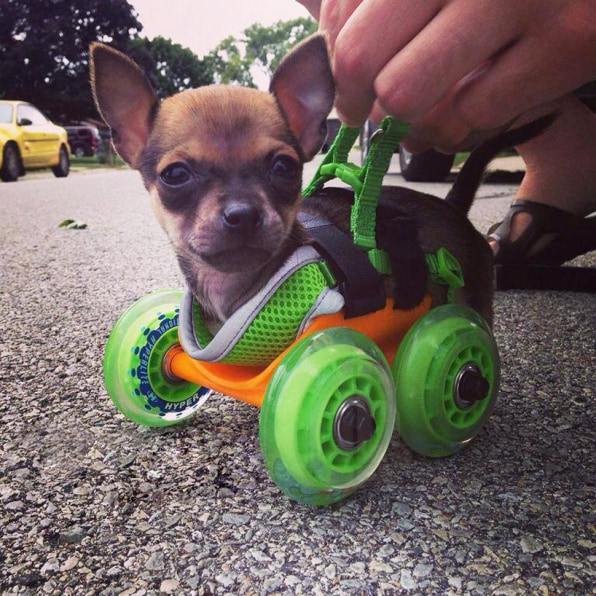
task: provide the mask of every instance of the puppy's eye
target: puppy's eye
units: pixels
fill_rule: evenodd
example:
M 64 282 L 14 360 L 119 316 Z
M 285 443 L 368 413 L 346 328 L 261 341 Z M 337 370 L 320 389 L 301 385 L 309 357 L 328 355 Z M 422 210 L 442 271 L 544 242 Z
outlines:
M 169 165 L 161 172 L 159 176 L 162 182 L 168 186 L 173 187 L 179 187 L 187 183 L 191 179 L 191 174 L 187 166 L 182 163 L 178 162 Z
M 300 169 L 299 163 L 292 157 L 284 155 L 280 155 L 274 159 L 270 170 L 272 175 L 288 180 L 294 180 L 299 173 Z

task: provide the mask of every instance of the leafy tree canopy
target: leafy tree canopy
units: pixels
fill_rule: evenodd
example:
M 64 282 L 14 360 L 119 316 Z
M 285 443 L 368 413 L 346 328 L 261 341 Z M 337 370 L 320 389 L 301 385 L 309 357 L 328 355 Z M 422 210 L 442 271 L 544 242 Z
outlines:
M 129 42 L 126 52 L 139 64 L 143 67 L 159 96 L 163 98 L 189 88 L 193 88 L 213 83 L 214 78 L 211 60 L 200 60 L 191 50 L 162 37 L 158 36 L 151 40 L 138 37 Z
M 253 25 L 244 30 L 242 38 L 238 39 L 231 36 L 222 41 L 206 58 L 213 61 L 215 76 L 217 80 L 223 83 L 237 83 L 248 86 L 256 86 L 254 80 L 255 70 L 269 78 L 282 57 L 297 43 L 316 31 L 317 26 L 314 20 L 307 18 L 298 18 L 287 21 L 280 21 L 269 27 L 258 24 Z
M 92 108 L 88 86 L 88 46 L 91 41 L 104 41 L 122 47 L 126 46 L 131 37 L 143 29 L 130 4 L 125 0 L 20 0 L 1 0 L 0 5 L 0 97 L 33 101 L 57 119 L 87 115 Z
M 133 7 L 125 0 L 0 0 L 0 98 L 27 100 L 33 102 L 57 122 L 66 123 L 97 117 L 88 82 L 88 46 L 93 41 L 101 41 L 123 50 L 142 66 L 162 98 L 185 89 L 218 82 L 255 86 L 255 75 L 269 76 L 285 53 L 296 43 L 317 29 L 315 22 L 307 18 L 281 21 L 270 27 L 255 24 L 245 30 L 241 38 L 228 37 L 201 60 L 190 50 L 160 36 L 150 40 L 139 35 L 143 28 Z

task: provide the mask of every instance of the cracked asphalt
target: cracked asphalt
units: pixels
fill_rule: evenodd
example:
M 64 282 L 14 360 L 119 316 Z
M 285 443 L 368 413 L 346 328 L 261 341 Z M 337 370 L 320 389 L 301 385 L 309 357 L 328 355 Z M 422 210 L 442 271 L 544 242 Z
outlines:
M 497 293 L 495 335 L 502 359 L 502 384 L 494 413 L 477 439 L 457 456 L 432 460 L 413 454 L 395 435 L 384 460 L 372 479 L 348 500 L 327 508 L 312 508 L 288 500 L 267 476 L 258 445 L 258 409 L 224 396 L 213 396 L 187 423 L 165 429 L 147 429 L 130 422 L 116 411 L 103 387 L 101 363 L 105 341 L 115 318 L 136 299 L 155 289 L 182 285 L 169 243 L 155 221 L 139 177 L 134 171 L 76 171 L 61 181 L 48 173 L 29 175 L 16 183 L 0 185 L 0 294 L 3 330 L 0 340 L 0 593 L 65 595 L 242 594 L 501 594 L 595 594 L 596 408 L 594 397 L 596 298 L 594 294 L 514 291 Z M 483 185 L 471 216 L 482 232 L 505 213 L 516 182 Z M 58 228 L 67 217 L 87 223 L 81 231 Z M 443 196 L 449 184 L 431 184 L 421 187 Z M 394 172 L 388 183 L 403 183 Z M 594 254 L 582 260 L 594 266 Z

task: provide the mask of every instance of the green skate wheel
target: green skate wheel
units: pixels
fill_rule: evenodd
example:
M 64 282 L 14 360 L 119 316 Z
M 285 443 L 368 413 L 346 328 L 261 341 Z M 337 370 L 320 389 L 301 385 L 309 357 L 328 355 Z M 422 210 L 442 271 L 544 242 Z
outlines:
M 108 394 L 118 409 L 132 421 L 148 426 L 168 426 L 178 423 L 193 414 L 205 401 L 212 391 L 193 383 L 170 377 L 164 372 L 163 362 L 168 351 L 178 344 L 178 323 L 181 292 L 174 290 L 160 290 L 143 297 L 130 306 L 117 321 L 110 334 L 104 353 L 103 368 L 105 384 Z
M 259 420 L 259 436 L 264 459 L 271 477 L 286 494 L 297 501 L 314 505 L 330 504 L 347 496 L 372 475 L 384 456 L 393 432 L 395 413 L 394 392 L 390 369 L 383 354 L 372 341 L 362 334 L 348 328 L 334 328 L 316 332 L 298 342 L 283 359 L 271 378 L 265 394 Z
M 436 457 L 450 455 L 458 451 L 476 436 L 488 419 L 497 399 L 500 371 L 498 352 L 490 329 L 482 317 L 470 308 L 460 305 L 450 304 L 433 309 L 415 322 L 402 341 L 394 360 L 393 367 L 397 406 L 396 428 L 404 442 L 415 451 L 425 456 Z

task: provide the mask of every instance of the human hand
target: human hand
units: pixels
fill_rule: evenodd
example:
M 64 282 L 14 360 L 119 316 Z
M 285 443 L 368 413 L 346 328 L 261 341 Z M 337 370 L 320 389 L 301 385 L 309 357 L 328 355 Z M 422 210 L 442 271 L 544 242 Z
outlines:
M 432 146 L 447 151 L 452 151 L 509 126 L 527 112 L 544 113 L 549 108 L 540 106 L 559 98 L 596 76 L 596 0 L 501 0 L 497 1 L 465 0 L 300 0 L 315 15 L 319 14 L 319 29 L 327 33 L 337 91 L 336 106 L 343 120 L 352 125 L 359 125 L 371 114 L 376 121 L 387 113 L 412 124 L 404 144 L 411 150 L 420 151 Z
M 312 16 L 317 20 L 319 19 L 319 15 L 321 4 L 321 0 L 295 0 L 299 3 L 305 6 Z

